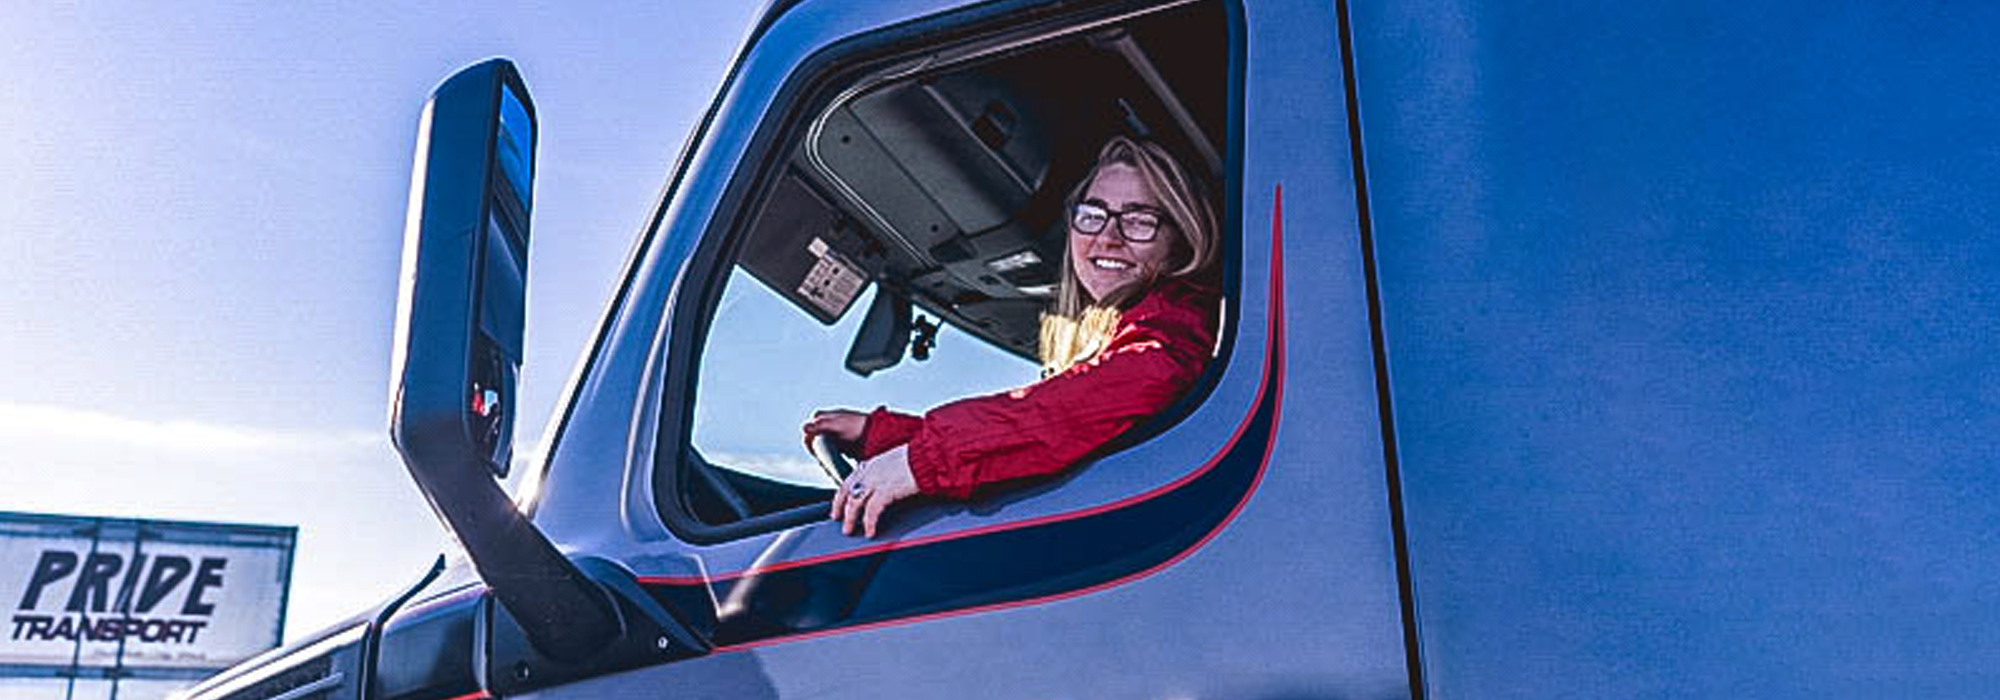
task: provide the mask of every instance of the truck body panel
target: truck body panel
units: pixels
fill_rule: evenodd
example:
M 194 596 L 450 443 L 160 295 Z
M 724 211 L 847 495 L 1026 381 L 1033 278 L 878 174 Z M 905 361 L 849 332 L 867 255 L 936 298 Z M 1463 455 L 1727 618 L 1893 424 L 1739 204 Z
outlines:
M 533 697 L 1343 697 L 1980 696 L 1993 680 L 1980 651 L 1993 646 L 1990 439 L 1996 419 L 1993 201 L 1998 100 L 1983 88 L 2000 66 L 1985 8 L 1535 8 L 1467 1 L 1410 7 L 1350 2 L 802 2 L 770 5 L 664 190 L 523 489 L 535 525 L 569 556 L 611 563 L 710 644 L 690 658 L 641 663 L 546 687 L 490 662 L 493 598 L 465 565 L 418 589 L 409 607 L 384 606 L 379 677 L 352 697 L 422 700 L 487 696 L 504 673 Z M 884 86 L 921 85 L 947 113 L 981 68 L 1064 45 L 1129 60 L 1136 83 L 1115 86 L 1129 127 L 1212 147 L 1225 233 L 1221 340 L 1206 377 L 1189 397 L 1083 468 L 1051 481 L 963 502 L 901 506 L 877 540 L 840 535 L 838 524 L 779 506 L 715 522 L 690 503 L 730 489 L 690 437 L 697 382 L 723 289 L 755 250 L 755 221 L 783 180 L 796 202 L 836 202 L 827 240 L 856 225 L 906 249 L 851 265 L 910 296 L 987 250 L 944 233 L 912 245 L 910 210 L 882 214 L 812 155 L 839 106 Z M 1021 155 L 1003 148 L 1015 128 L 1016 103 L 998 99 L 964 126 L 1003 159 Z M 1158 51 L 1160 37 L 1194 37 L 1228 64 L 1212 76 Z M 1054 158 L 1014 173 L 1023 212 L 1064 172 Z M 1008 335 L 953 303 L 919 307 L 998 347 Z M 989 204 L 941 201 L 937 210 L 978 212 L 990 239 L 1022 224 Z M 847 298 L 809 312 L 821 324 L 860 304 Z M 890 119 L 888 100 L 838 119 Z M 1177 106 L 1188 85 L 1221 86 Z M 897 260 L 938 263 L 912 275 Z M 961 292 L 965 309 L 994 299 Z

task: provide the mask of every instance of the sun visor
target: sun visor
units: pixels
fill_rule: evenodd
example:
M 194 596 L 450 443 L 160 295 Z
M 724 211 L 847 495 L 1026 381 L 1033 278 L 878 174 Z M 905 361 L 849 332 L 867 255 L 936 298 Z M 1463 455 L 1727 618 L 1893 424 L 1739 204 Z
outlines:
M 823 324 L 831 325 L 843 316 L 873 279 L 873 261 L 862 238 L 857 235 L 850 222 L 794 174 L 786 174 L 756 218 L 740 260 L 743 267 L 753 277 Z

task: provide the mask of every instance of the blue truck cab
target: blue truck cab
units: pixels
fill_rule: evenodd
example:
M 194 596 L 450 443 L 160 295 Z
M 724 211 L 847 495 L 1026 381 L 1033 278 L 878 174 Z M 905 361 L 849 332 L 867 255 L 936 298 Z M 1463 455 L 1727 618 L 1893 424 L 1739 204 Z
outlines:
M 417 483 L 467 554 L 371 610 L 208 680 L 187 695 L 199 699 L 1107 697 L 1155 698 L 1986 697 L 2000 684 L 2000 512 L 1992 435 L 2000 430 L 2000 246 L 1990 234 L 2000 210 L 1998 8 L 1948 4 L 1538 6 L 1463 0 L 1409 5 L 1351 0 L 775 0 L 764 11 L 668 180 L 517 495 L 506 494 L 533 213 L 535 110 L 526 79 L 504 59 L 471 66 L 436 88 L 420 126 L 390 400 L 393 437 Z M 1196 172 L 1222 212 L 1221 324 L 1213 358 L 1192 392 L 1062 477 L 961 500 L 899 505 L 876 538 L 845 535 L 825 514 L 841 466 L 803 451 L 797 426 L 815 406 L 909 409 L 1034 381 L 1035 327 L 1064 254 L 1062 198 L 1106 137 L 1119 133 L 1162 142 Z

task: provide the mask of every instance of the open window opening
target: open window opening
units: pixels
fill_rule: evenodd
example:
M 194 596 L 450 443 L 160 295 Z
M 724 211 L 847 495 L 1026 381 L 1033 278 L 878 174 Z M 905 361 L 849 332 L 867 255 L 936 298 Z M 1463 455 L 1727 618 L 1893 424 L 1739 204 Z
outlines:
M 754 185 L 728 241 L 695 369 L 685 446 L 658 496 L 667 521 L 739 534 L 821 517 L 838 477 L 803 448 L 800 426 L 816 408 L 886 406 L 917 412 L 950 400 L 1028 385 L 1040 377 L 1036 359 L 1040 319 L 1057 291 L 1068 240 L 1066 198 L 1107 139 L 1121 134 L 1161 143 L 1193 174 L 1223 215 L 1229 76 L 1228 17 L 1219 1 L 1176 4 L 1026 36 L 1015 35 L 902 59 L 847 83 L 785 125 L 779 164 Z M 1224 216 L 1221 236 L 1238 235 Z

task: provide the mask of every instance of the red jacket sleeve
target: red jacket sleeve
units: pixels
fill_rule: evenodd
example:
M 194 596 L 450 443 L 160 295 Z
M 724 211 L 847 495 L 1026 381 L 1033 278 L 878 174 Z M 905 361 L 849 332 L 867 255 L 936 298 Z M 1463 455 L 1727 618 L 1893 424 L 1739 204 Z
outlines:
M 1213 348 L 1213 334 L 1206 310 L 1195 304 L 1163 296 L 1148 298 L 1127 312 L 1119 330 L 1102 354 L 1053 377 L 1014 391 L 960 400 L 935 408 L 922 418 L 909 442 L 909 463 L 920 490 L 925 494 L 962 499 L 989 484 L 1054 474 L 1072 466 L 1132 426 L 1164 409 L 1189 388 L 1200 374 Z
M 910 441 L 922 425 L 922 418 L 889 410 L 885 407 L 878 407 L 868 415 L 861 438 L 858 456 L 862 459 L 869 459 Z

